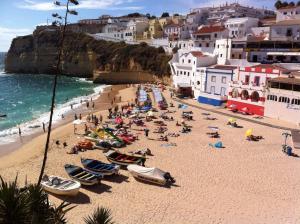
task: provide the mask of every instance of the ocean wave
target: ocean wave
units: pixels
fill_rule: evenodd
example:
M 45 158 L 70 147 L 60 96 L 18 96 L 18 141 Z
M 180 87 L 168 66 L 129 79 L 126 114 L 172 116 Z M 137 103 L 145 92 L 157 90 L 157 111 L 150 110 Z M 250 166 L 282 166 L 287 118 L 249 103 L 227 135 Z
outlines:
M 22 136 L 28 136 L 38 132 L 42 132 L 42 124 L 48 125 L 49 120 L 50 112 L 44 113 L 42 114 L 38 111 L 34 111 L 34 114 L 36 114 L 35 119 L 28 122 L 23 123 L 18 126 L 7 129 L 0 131 L 0 145 L 3 145 L 15 142 L 18 138 L 19 131 L 18 127 L 20 127 L 22 132 Z M 57 124 L 60 121 L 62 121 L 62 115 L 70 114 L 74 109 L 74 114 L 77 108 L 82 106 L 81 102 L 89 101 L 91 99 L 96 100 L 102 93 L 103 89 L 107 87 L 106 85 L 101 85 L 94 88 L 94 93 L 86 96 L 81 96 L 71 99 L 67 102 L 62 104 L 57 105 L 53 115 L 53 124 Z M 73 108 L 71 110 L 71 104 Z

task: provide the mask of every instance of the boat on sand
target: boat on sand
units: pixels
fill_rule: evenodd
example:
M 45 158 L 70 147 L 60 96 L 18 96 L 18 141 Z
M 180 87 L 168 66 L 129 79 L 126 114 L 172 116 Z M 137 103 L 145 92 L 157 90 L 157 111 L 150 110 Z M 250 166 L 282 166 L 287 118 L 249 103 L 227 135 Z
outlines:
M 44 175 L 43 180 L 42 178 L 41 184 L 42 188 L 46 191 L 57 195 L 72 196 L 76 196 L 78 193 L 81 186 L 81 184 L 77 181 L 64 178 L 57 176 L 50 176 Z
M 120 166 L 115 164 L 109 164 L 101 162 L 101 161 L 90 159 L 81 158 L 81 162 L 82 164 L 86 169 L 94 172 L 103 174 L 105 176 L 116 174 L 118 174 L 120 169 Z
M 79 182 L 83 185 L 94 185 L 100 183 L 100 180 L 103 178 L 103 174 L 96 173 L 82 168 L 78 166 L 67 164 L 65 165 L 65 169 L 69 176 L 73 179 Z
M 123 166 L 126 166 L 132 164 L 144 164 L 144 163 L 146 159 L 144 156 L 132 155 L 130 155 L 118 152 L 118 151 L 111 150 L 106 153 L 105 154 L 105 155 L 110 162 L 116 164 Z
M 175 183 L 175 181 L 173 177 L 171 176 L 169 172 L 166 172 L 161 170 L 157 168 L 149 168 L 137 165 L 128 165 L 127 168 L 128 170 L 132 175 L 135 178 L 142 181 L 149 182 L 160 185 L 166 185 Z

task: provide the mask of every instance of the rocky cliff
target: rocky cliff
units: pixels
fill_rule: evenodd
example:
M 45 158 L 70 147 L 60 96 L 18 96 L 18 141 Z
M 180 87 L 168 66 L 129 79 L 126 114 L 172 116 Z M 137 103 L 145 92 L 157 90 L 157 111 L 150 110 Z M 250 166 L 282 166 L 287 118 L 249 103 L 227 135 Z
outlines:
M 94 74 L 98 74 L 102 72 L 106 74 L 115 74 L 119 72 L 127 76 L 131 74 L 139 74 L 143 76 L 144 72 L 159 78 L 168 77 L 170 74 L 168 62 L 171 58 L 166 54 L 162 48 L 153 48 L 144 43 L 137 45 L 128 45 L 123 42 L 116 43 L 112 42 L 108 42 L 101 40 L 95 40 L 94 38 L 82 33 L 70 33 L 66 33 L 65 43 L 63 53 L 62 61 L 60 65 L 62 73 L 67 75 L 92 78 Z M 60 36 L 56 29 L 46 29 L 48 30 L 36 31 L 31 35 L 22 37 L 18 37 L 13 40 L 7 55 L 5 66 L 6 72 L 13 73 L 41 73 L 52 74 L 56 72 L 55 67 L 57 60 L 58 45 Z M 122 75 L 118 75 L 118 79 L 122 80 Z M 137 77 L 141 80 L 144 77 Z M 108 75 L 105 79 L 109 79 Z

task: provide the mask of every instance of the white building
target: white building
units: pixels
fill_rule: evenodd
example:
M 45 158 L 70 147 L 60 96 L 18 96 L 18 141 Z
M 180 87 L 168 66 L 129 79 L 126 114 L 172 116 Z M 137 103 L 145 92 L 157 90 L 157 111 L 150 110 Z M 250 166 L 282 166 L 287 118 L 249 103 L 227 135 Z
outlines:
M 180 50 L 173 56 L 173 59 L 169 62 L 170 64 L 174 88 L 179 88 L 182 86 L 191 88 L 191 93 L 196 97 L 200 95 L 200 91 L 204 91 L 205 85 L 205 81 L 206 67 L 216 64 L 216 57 L 209 55 L 204 54 L 199 51 L 194 51 L 188 52 Z
M 224 24 L 225 26 L 229 31 L 229 37 L 232 38 L 238 38 L 245 37 L 246 35 L 251 33 L 251 28 L 253 27 L 257 27 L 259 19 L 257 18 L 245 17 L 241 17 L 243 18 L 231 18 L 227 20 Z
M 300 126 L 300 73 L 291 73 L 290 77 L 280 77 L 269 80 L 267 91 L 267 95 L 265 103 L 265 116 L 272 118 L 279 119 L 277 120 L 282 120 L 296 124 Z
M 280 21 L 275 24 L 271 26 L 270 36 L 270 40 L 277 41 L 300 41 L 300 19 L 296 20 L 284 20 Z
M 195 47 L 206 47 L 215 48 L 215 44 L 216 40 L 221 39 L 228 38 L 228 31 L 225 27 L 221 26 L 201 26 L 197 31 L 193 33 L 192 37 L 193 41 L 194 39 Z
M 245 6 L 240 5 L 239 3 L 235 3 L 229 4 L 227 2 L 223 5 L 203 8 L 208 11 L 208 19 L 207 17 L 208 22 L 225 22 L 227 19 L 232 18 L 244 17 L 263 18 L 275 15 L 274 11 L 263 8 L 257 8 Z M 198 9 L 192 9 L 191 11 L 193 12 L 201 10 L 202 8 Z
M 277 10 L 276 13 L 276 22 L 278 22 L 288 20 L 300 20 L 300 6 L 286 6 L 288 7 L 283 7 Z

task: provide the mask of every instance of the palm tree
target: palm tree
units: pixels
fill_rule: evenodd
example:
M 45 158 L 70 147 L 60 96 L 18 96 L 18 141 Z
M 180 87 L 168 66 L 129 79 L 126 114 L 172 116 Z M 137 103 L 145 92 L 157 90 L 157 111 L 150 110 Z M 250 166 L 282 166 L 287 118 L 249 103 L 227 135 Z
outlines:
M 111 210 L 107 208 L 103 207 L 98 207 L 91 216 L 84 218 L 85 223 L 88 224 L 114 224 L 114 222 L 112 220 L 111 214 Z
M 53 111 L 54 113 L 55 101 L 57 84 L 58 74 L 59 76 L 61 70 L 60 68 L 61 60 L 63 52 L 63 48 L 65 35 L 68 18 L 68 14 L 72 14 L 75 15 L 79 14 L 77 12 L 73 10 L 69 10 L 69 5 L 71 2 L 74 6 L 79 4 L 77 0 L 67 0 L 67 1 L 66 5 L 62 5 L 60 2 L 56 1 L 54 3 L 55 5 L 60 6 L 64 6 L 66 7 L 65 16 L 63 17 L 56 13 L 53 13 L 52 16 L 58 20 L 54 21 L 51 25 L 62 27 L 61 34 L 60 42 L 58 46 L 59 46 L 59 50 L 57 63 L 55 69 L 56 67 L 56 73 L 54 77 L 54 81 L 53 85 L 52 96 L 50 114 L 48 131 L 47 134 L 47 138 L 45 146 L 44 153 L 43 161 L 38 181 L 38 184 L 40 184 L 43 176 L 46 164 L 49 147 L 51 133 L 52 127 Z
M 63 224 L 67 222 L 65 215 L 68 211 L 74 208 L 68 203 L 63 202 L 57 207 L 55 207 L 49 203 L 48 196 L 42 189 L 40 185 L 27 185 L 23 188 L 19 188 L 17 184 L 17 176 L 13 182 L 5 182 L 0 175 L 0 223 L 13 224 L 41 224 L 39 223 L 48 224 Z

